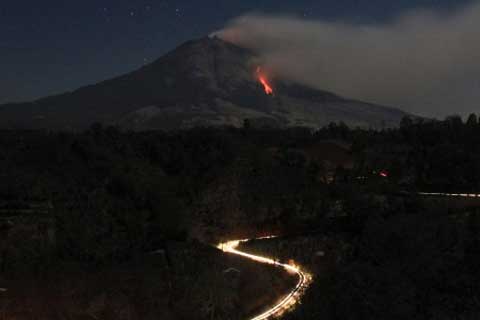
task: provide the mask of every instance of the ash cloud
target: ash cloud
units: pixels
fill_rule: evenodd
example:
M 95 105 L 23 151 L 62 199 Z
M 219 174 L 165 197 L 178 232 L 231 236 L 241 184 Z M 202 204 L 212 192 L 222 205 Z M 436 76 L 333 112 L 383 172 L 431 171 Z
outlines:
M 416 114 L 432 117 L 442 117 L 455 113 L 464 115 L 471 112 L 478 112 L 480 103 L 480 1 L 472 5 L 448 14 L 422 10 L 413 11 L 402 15 L 387 24 L 363 25 L 334 22 L 311 21 L 291 16 L 276 16 L 260 14 L 250 14 L 234 19 L 222 30 L 216 33 L 220 38 L 257 51 L 277 76 L 325 90 L 329 90 L 344 96 L 397 107 Z

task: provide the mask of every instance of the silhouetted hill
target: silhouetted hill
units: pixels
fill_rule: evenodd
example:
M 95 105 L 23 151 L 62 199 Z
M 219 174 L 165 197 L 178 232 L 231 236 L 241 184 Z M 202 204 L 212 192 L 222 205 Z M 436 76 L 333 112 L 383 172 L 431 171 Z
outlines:
M 245 119 L 252 119 L 252 124 L 281 127 L 286 126 L 304 126 L 317 128 L 334 121 L 342 121 L 351 126 L 376 127 L 396 126 L 405 113 L 399 110 L 342 98 L 332 93 L 317 90 L 278 79 L 270 79 L 275 95 L 266 94 L 255 70 L 263 63 L 254 53 L 216 38 L 203 38 L 187 42 L 154 62 L 128 74 L 59 95 L 47 97 L 28 103 L 0 105 L 0 128 L 31 128 L 82 129 L 96 122 L 119 125 L 136 130 L 151 129 L 174 129 L 198 126 L 227 125 L 242 126 Z

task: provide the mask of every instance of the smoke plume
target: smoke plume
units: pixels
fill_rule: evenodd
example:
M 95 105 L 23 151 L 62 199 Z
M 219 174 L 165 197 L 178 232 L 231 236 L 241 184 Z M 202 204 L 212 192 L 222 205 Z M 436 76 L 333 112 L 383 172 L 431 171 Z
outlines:
M 235 19 L 216 34 L 226 40 L 254 50 L 264 58 L 270 70 L 274 70 L 277 76 L 349 97 L 402 108 L 407 111 L 421 115 L 442 117 L 448 114 L 478 112 L 480 104 L 480 2 L 449 14 L 418 10 L 403 15 L 386 24 L 372 25 L 363 25 L 334 22 L 311 21 L 290 16 L 277 16 L 258 14 L 249 14 Z

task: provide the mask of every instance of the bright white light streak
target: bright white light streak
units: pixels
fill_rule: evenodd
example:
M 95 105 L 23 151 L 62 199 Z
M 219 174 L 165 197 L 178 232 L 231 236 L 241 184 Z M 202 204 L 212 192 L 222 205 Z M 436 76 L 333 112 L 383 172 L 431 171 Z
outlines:
M 480 194 L 467 194 L 449 193 L 435 193 L 419 192 L 418 195 L 429 196 L 435 196 L 450 197 L 454 197 L 471 198 L 475 198 L 480 197 Z
M 284 264 L 270 258 L 251 254 L 241 251 L 237 249 L 240 243 L 249 241 L 249 239 L 237 240 L 220 243 L 217 247 L 223 251 L 241 256 L 248 259 L 261 263 L 278 266 L 283 268 L 287 271 L 291 273 L 297 274 L 299 279 L 295 287 L 282 300 L 266 311 L 261 314 L 254 317 L 248 320 L 263 320 L 270 319 L 274 317 L 278 317 L 298 303 L 301 297 L 312 281 L 312 275 L 306 272 L 302 271 L 300 267 L 294 265 Z M 274 236 L 266 236 L 268 237 L 256 238 L 259 239 L 267 239 L 274 238 Z

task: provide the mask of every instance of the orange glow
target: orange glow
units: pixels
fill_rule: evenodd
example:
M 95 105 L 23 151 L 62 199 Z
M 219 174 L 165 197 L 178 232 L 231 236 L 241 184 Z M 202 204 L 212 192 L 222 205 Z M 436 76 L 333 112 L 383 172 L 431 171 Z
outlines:
M 274 95 L 272 87 L 269 83 L 266 77 L 262 71 L 261 67 L 257 67 L 257 71 L 258 79 L 263 86 L 266 94 L 269 95 Z

